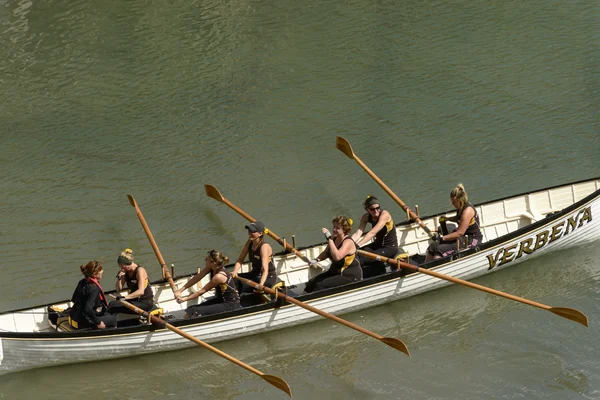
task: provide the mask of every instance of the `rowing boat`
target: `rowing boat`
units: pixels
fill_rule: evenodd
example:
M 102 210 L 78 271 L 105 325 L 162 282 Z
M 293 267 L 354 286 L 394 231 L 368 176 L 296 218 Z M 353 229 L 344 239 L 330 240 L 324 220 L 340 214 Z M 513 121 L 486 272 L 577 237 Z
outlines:
M 600 239 L 600 177 L 525 193 L 476 205 L 485 241 L 480 245 L 421 266 L 430 271 L 466 280 L 500 270 L 549 252 Z M 71 305 L 67 300 L 30 308 L 0 313 L 0 373 L 71 363 L 109 359 L 184 348 L 194 344 L 160 324 L 150 324 L 143 318 L 132 316 L 120 321 L 119 327 L 101 330 L 73 330 L 61 320 L 61 311 Z M 304 284 L 321 271 L 307 265 L 305 260 L 315 258 L 325 247 L 325 242 L 298 249 L 301 254 L 284 252 L 277 253 L 274 258 L 279 277 L 293 296 L 315 308 L 338 315 L 387 303 L 442 287 L 451 283 L 431 275 L 419 273 L 402 274 L 391 269 L 384 274 L 355 283 L 310 294 L 302 294 Z M 205 342 L 212 343 L 310 322 L 322 317 L 304 308 L 282 300 L 260 302 L 236 311 L 183 320 L 184 306 L 174 301 L 170 283 L 166 280 L 151 282 L 159 314 L 172 326 Z M 424 253 L 431 240 L 422 224 L 432 231 L 438 230 L 438 217 L 452 213 L 444 212 L 419 219 L 422 225 L 411 220 L 395 225 L 402 249 L 412 256 Z M 182 287 L 191 275 L 172 278 L 175 287 Z M 206 282 L 200 282 L 189 291 L 197 290 Z M 201 296 L 198 301 L 206 300 L 209 296 Z M 246 263 L 241 271 L 250 269 Z

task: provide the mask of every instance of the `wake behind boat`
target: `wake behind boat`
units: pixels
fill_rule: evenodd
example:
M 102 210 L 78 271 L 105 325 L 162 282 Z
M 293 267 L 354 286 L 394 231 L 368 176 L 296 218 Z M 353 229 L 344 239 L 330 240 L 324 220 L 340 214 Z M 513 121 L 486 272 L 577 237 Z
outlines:
M 519 263 L 542 254 L 579 245 L 600 238 L 600 223 L 596 217 L 600 212 L 600 177 L 513 196 L 476 205 L 484 240 L 482 244 L 420 266 L 428 271 L 464 280 L 469 280 Z M 72 305 L 67 300 L 31 308 L 0 313 L 0 373 L 5 373 L 54 365 L 116 358 L 177 349 L 193 346 L 192 342 L 161 324 L 149 324 L 146 319 L 134 316 L 121 320 L 117 328 L 90 330 L 73 330 L 60 312 Z M 295 253 L 281 252 L 273 255 L 278 275 L 295 299 L 325 312 L 338 315 L 379 305 L 449 285 L 449 281 L 421 273 L 410 273 L 405 276 L 399 271 L 393 271 L 354 283 L 308 294 L 301 294 L 307 281 L 321 271 L 307 265 L 306 260 L 314 258 L 324 250 L 326 244 L 322 243 L 298 249 Z M 205 342 L 212 343 L 310 322 L 322 317 L 307 309 L 279 298 L 230 312 L 183 320 L 185 307 L 175 301 L 170 283 L 163 280 L 152 282 L 156 305 L 154 313 L 171 326 Z M 449 213 L 440 213 L 419 219 L 423 225 L 412 221 L 396 224 L 395 229 L 404 252 L 414 259 L 425 252 L 430 242 L 429 232 L 438 230 L 438 217 Z M 191 276 L 173 277 L 173 285 L 180 289 Z M 200 281 L 191 291 L 197 290 L 203 285 Z M 203 295 L 198 301 L 211 297 Z

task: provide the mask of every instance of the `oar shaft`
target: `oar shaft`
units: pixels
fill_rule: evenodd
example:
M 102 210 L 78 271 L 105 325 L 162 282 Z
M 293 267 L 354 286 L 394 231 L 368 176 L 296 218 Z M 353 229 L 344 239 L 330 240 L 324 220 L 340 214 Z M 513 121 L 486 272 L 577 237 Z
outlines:
M 578 311 L 574 310 L 577 315 L 575 318 L 571 315 L 567 317 L 559 309 L 537 302 L 513 295 L 494 289 L 471 282 L 434 271 L 415 266 L 411 264 L 362 250 L 358 250 L 358 253 L 362 255 L 378 261 L 393 264 L 402 268 L 425 274 L 454 283 L 459 284 L 485 292 L 536 307 L 565 317 L 565 318 L 573 320 L 587 326 L 587 317 Z
M 132 195 L 128 195 L 128 198 L 131 204 L 131 205 L 135 207 L 138 218 L 148 238 L 156 256 L 161 266 L 163 273 L 168 282 L 174 294 L 177 290 L 176 286 L 169 271 L 165 261 L 161 253 L 141 211 L 141 210 Z
M 372 171 L 352 150 L 349 142 L 345 139 L 338 136 L 336 139 L 336 146 L 350 158 L 354 159 L 380 186 L 399 206 L 427 232 L 430 236 L 432 235 L 431 231 L 419 217 L 374 173 Z
M 390 197 L 413 219 L 429 234 L 431 235 L 431 231 L 425 224 L 398 196 L 379 178 L 374 174 L 355 154 L 354 158 L 357 163 L 371 176 Z
M 398 339 L 383 337 L 353 324 L 340 318 L 313 307 L 305 303 L 282 294 L 270 288 L 263 287 L 263 290 L 276 296 L 284 296 L 287 301 L 316 313 L 322 316 L 333 320 L 358 331 L 373 337 L 381 341 L 389 346 L 401 351 L 410 356 L 408 349 L 404 343 Z M 251 222 L 255 222 L 256 220 L 228 200 L 212 185 L 205 185 L 206 195 L 226 204 L 235 211 Z M 268 231 L 268 235 L 293 252 L 306 262 L 310 264 L 310 260 L 296 249 L 285 242 L 272 232 Z M 237 279 L 258 289 L 261 287 L 256 283 L 238 276 Z
M 258 284 L 250 280 L 238 276 L 237 279 L 248 285 L 257 289 L 261 289 L 264 291 L 277 297 L 281 297 L 286 301 L 293 304 L 324 317 L 339 323 L 345 326 L 372 337 L 378 340 L 383 341 L 385 337 L 363 328 L 348 321 L 331 314 L 291 297 L 272 289 Z M 402 343 L 405 349 L 405 353 L 410 356 L 408 350 L 404 344 Z
M 269 230 L 266 234 L 271 237 L 281 245 L 287 250 L 294 253 L 304 261 L 308 263 L 311 261 L 307 257 L 288 243 L 283 241 L 279 236 Z M 227 199 L 221 196 L 221 200 L 231 208 L 242 216 L 246 219 L 251 222 L 255 222 L 257 220 L 239 208 Z
M 207 343 L 176 327 L 157 317 L 152 315 L 145 311 L 122 299 L 121 298 L 120 303 L 137 314 L 145 317 L 155 324 L 162 326 L 195 343 L 239 366 L 257 375 L 266 380 L 264 377 L 270 378 L 272 376 L 268 376 L 262 372 L 251 366 L 216 348 Z M 276 377 L 275 378 L 280 381 L 274 383 L 270 382 L 272 384 L 276 387 L 285 392 L 291 397 L 291 391 L 288 384 L 280 378 Z M 284 383 L 283 387 L 278 387 L 282 382 Z

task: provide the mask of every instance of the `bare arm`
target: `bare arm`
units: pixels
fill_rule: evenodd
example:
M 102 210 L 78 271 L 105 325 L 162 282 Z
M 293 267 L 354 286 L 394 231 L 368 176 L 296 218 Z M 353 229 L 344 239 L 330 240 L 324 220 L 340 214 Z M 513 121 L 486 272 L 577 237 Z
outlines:
M 263 286 L 268 276 L 268 271 L 270 260 L 272 253 L 272 249 L 270 245 L 265 242 L 261 247 L 260 253 L 262 264 L 262 269 L 261 278 L 259 284 Z
M 116 287 L 116 291 L 118 292 L 122 292 L 120 291 L 124 290 L 126 280 L 125 277 L 125 273 L 122 271 L 120 271 L 117 276 Z
M 199 272 L 199 273 L 194 276 L 180 289 L 175 292 L 174 295 L 175 298 L 181 297 L 181 293 L 185 290 L 191 287 L 201 280 L 208 274 L 211 269 L 210 267 L 206 266 Z
M 215 288 L 217 285 L 225 283 L 227 280 L 226 274 L 218 273 L 213 276 L 213 277 L 204 287 L 188 296 L 177 298 L 178 303 L 185 302 L 196 298 Z
M 134 299 L 138 298 L 142 296 L 145 290 L 145 285 L 147 278 L 147 273 L 144 267 L 138 267 L 136 275 L 138 283 L 138 289 L 134 292 L 130 293 L 125 296 L 125 300 Z
M 245 258 L 248 253 L 249 247 L 251 242 L 252 241 L 248 240 L 242 250 L 234 266 L 232 273 L 233 278 L 237 277 L 238 273 Z
M 366 224 L 368 220 L 368 213 L 363 215 L 361 218 L 360 224 L 358 228 L 354 234 L 352 235 L 352 239 L 356 242 L 358 243 L 360 238 L 362 235 L 366 226 Z
M 444 240 L 453 240 L 462 237 L 465 233 L 468 227 L 471 220 L 475 215 L 475 210 L 471 207 L 467 207 L 463 212 L 461 216 L 457 230 L 447 235 L 444 235 Z
M 338 249 L 335 245 L 333 246 L 329 245 L 329 252 L 331 257 L 334 261 L 338 261 L 342 259 L 348 255 L 356 251 L 356 246 L 354 241 L 350 240 L 343 240 L 342 246 Z
M 392 218 L 388 211 L 383 210 L 381 214 L 376 225 L 359 241 L 357 243 L 358 247 L 359 246 L 371 240 Z

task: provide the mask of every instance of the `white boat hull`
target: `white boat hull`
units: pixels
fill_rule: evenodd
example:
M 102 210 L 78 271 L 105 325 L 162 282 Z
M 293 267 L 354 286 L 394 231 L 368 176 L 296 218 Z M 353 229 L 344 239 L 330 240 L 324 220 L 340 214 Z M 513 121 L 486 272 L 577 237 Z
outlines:
M 479 250 L 459 254 L 458 258 L 434 267 L 436 272 L 467 280 L 505 268 L 545 253 L 575 246 L 600 238 L 600 179 L 594 179 L 477 206 L 486 239 Z M 136 328 L 68 333 L 57 332 L 51 328 L 45 314 L 46 306 L 0 314 L 0 373 L 4 373 L 47 366 L 130 356 L 195 346 L 192 342 L 167 329 L 148 326 Z M 306 323 L 322 317 L 297 306 L 288 304 L 278 308 L 268 304 L 238 312 L 205 317 L 196 320 L 172 322 L 175 326 L 204 341 L 212 343 Z M 397 274 L 389 274 L 356 284 L 330 291 L 324 298 L 315 293 L 306 299 L 307 303 L 326 312 L 338 315 L 371 307 L 439 288 L 451 283 L 425 274 L 414 273 L 402 278 Z M 303 282 L 316 273 L 295 255 L 277 255 L 275 262 L 281 277 L 289 286 Z M 412 253 L 423 253 L 429 243 L 426 233 L 414 224 L 399 224 L 397 228 L 399 237 L 405 249 Z M 169 285 L 165 283 L 158 283 L 153 286 L 159 305 L 170 313 L 181 316 L 182 306 L 173 301 Z M 323 244 L 302 250 L 310 258 L 314 258 L 323 248 Z M 437 229 L 437 218 L 424 218 L 424 222 L 433 230 Z M 553 212 L 568 207 L 574 208 L 555 216 L 545 216 Z M 175 282 L 180 288 L 189 277 L 182 277 Z

